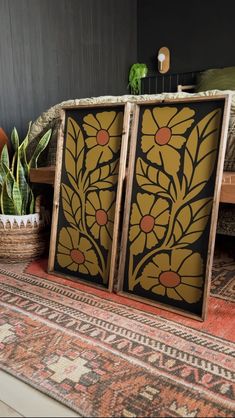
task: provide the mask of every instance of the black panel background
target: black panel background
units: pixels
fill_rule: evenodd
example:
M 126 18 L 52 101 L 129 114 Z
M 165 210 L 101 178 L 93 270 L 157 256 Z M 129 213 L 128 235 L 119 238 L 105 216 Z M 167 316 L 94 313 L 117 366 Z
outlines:
M 124 112 L 124 105 L 116 106 L 108 106 L 88 108 L 69 109 L 65 111 L 65 138 L 63 148 L 63 156 L 61 172 L 61 184 L 63 183 L 71 187 L 66 173 L 65 162 L 65 151 L 66 141 L 67 123 L 69 117 L 73 118 L 79 125 L 82 130 L 84 138 L 87 136 L 85 132 L 82 127 L 83 119 L 85 115 L 90 114 L 95 114 L 99 112 L 109 111 Z M 73 277 L 87 282 L 96 283 L 106 287 L 108 287 L 108 283 L 104 286 L 101 275 L 93 276 L 89 276 L 81 273 L 77 273 L 62 267 L 57 263 L 56 256 L 55 258 L 54 270 Z M 58 222 L 57 230 L 56 249 L 58 244 L 59 232 L 63 227 L 68 227 L 69 225 L 63 213 L 62 198 L 60 193 L 59 207 Z M 104 256 L 107 257 L 107 252 L 101 245 L 100 248 Z M 121 155 L 115 152 L 113 159 L 110 163 Z M 84 160 L 82 169 L 83 173 L 85 169 L 85 157 Z M 107 190 L 117 190 L 117 184 L 112 188 Z M 98 239 L 96 242 L 99 243 Z M 106 165 L 106 163 L 102 165 Z
M 193 304 L 189 304 L 183 301 L 177 301 L 146 291 L 138 284 L 133 291 L 128 290 L 128 276 L 129 254 L 129 250 L 130 246 L 127 240 L 127 245 L 125 267 L 125 274 L 123 288 L 124 291 L 133 294 L 181 309 L 195 314 L 201 316 L 203 298 L 197 303 Z M 186 132 L 184 136 L 188 135 L 199 120 L 200 120 L 211 111 L 217 108 L 221 108 L 223 116 L 224 100 L 209 100 L 199 102 L 171 104 L 167 103 L 166 106 L 177 107 L 179 110 L 186 106 L 195 110 L 195 120 L 193 124 Z M 200 239 L 195 243 L 187 247 L 188 248 L 194 251 L 199 251 L 204 261 L 204 277 L 207 259 L 209 234 L 210 230 L 211 216 L 206 228 Z M 139 156 L 146 162 L 147 160 L 141 149 L 141 132 L 142 118 L 144 110 L 153 108 L 154 107 L 161 107 L 166 105 L 160 103 L 156 105 L 140 105 L 140 111 L 136 151 L 135 162 Z M 203 198 L 214 195 L 216 172 L 220 141 L 218 141 L 217 158 L 214 171 L 210 179 L 205 187 L 197 197 L 198 198 Z M 136 201 L 136 196 L 137 192 L 148 193 L 148 192 L 142 190 L 138 185 L 134 175 L 133 180 L 133 187 L 132 191 L 131 202 Z M 145 252 L 136 256 L 136 259 L 140 261 L 146 253 Z M 155 164 L 149 163 L 153 166 Z M 182 168 L 181 170 L 181 176 L 182 174 Z M 136 165 L 134 171 L 136 170 Z

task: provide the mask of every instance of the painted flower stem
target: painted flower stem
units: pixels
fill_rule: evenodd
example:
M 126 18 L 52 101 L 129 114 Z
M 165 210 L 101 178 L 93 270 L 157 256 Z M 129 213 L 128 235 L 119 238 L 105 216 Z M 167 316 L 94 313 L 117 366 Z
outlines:
M 170 220 L 166 235 L 163 243 L 160 248 L 155 248 L 144 256 L 133 271 L 133 257 L 131 253 L 130 261 L 132 258 L 132 270 L 129 265 L 129 284 L 130 290 L 134 290 L 133 289 L 138 283 L 138 279 L 136 279 L 137 276 L 141 268 L 146 262 L 149 258 L 151 258 L 160 252 L 172 249 L 172 244 L 170 244 L 173 230 L 175 222 L 175 218 L 182 205 L 182 201 L 178 201 L 173 203 L 172 208 Z M 178 189 L 179 194 L 181 190 L 180 188 L 179 188 Z
M 132 274 L 129 274 L 129 290 L 133 290 L 135 286 L 140 282 L 139 278 L 136 278 L 141 268 L 146 262 L 148 259 L 159 253 L 163 251 L 168 250 L 171 248 L 161 246 L 160 248 L 154 249 L 144 256 L 141 260 L 137 265 Z M 133 260 L 133 255 L 132 258 Z M 133 271 L 133 268 L 132 269 Z
M 101 274 L 103 281 L 104 283 L 106 279 L 106 277 L 105 279 L 106 273 L 106 271 L 104 259 L 99 247 L 91 235 L 91 234 L 88 233 L 86 224 L 85 215 L 85 201 L 86 201 L 85 197 L 85 193 L 83 193 L 80 197 L 81 201 L 82 213 L 82 224 L 83 228 L 82 233 L 90 240 L 93 245 L 100 260 L 102 266 L 102 270 Z

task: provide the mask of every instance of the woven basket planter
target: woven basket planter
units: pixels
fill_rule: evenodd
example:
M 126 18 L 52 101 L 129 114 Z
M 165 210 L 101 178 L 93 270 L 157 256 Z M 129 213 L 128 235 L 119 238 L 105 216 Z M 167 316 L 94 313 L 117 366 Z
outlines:
M 3 262 L 13 263 L 35 259 L 39 257 L 48 249 L 49 235 L 49 230 L 41 220 L 38 213 L 30 215 L 19 216 L 11 215 L 0 215 L 0 261 Z

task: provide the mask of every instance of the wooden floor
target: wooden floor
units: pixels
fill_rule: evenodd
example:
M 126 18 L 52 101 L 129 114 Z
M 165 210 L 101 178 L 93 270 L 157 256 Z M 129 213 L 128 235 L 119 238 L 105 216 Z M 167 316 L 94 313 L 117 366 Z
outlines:
M 6 404 L 0 401 L 0 417 L 18 417 L 22 416 Z
M 0 370 L 0 417 L 40 417 L 80 417 L 75 412 L 49 397 L 38 391 L 30 386 L 8 374 Z

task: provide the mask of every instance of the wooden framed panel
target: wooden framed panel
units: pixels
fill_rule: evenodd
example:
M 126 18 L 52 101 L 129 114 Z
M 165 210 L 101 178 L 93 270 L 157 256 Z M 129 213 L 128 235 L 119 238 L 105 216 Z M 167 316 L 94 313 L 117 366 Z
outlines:
M 121 200 L 123 183 L 126 171 L 126 159 L 130 120 L 131 103 L 123 104 L 113 104 L 82 106 L 64 108 L 61 115 L 62 121 L 58 142 L 54 191 L 54 201 L 50 247 L 48 271 L 57 275 L 63 275 L 77 281 L 81 280 L 92 286 L 97 286 L 110 291 L 112 290 L 115 265 Z
M 198 97 L 140 103 L 136 106 L 133 124 L 124 215 L 124 222 L 121 245 L 118 292 L 127 297 L 139 300 L 201 320 L 205 318 L 210 280 L 221 182 L 228 126 L 230 103 L 230 95 L 209 97 Z

